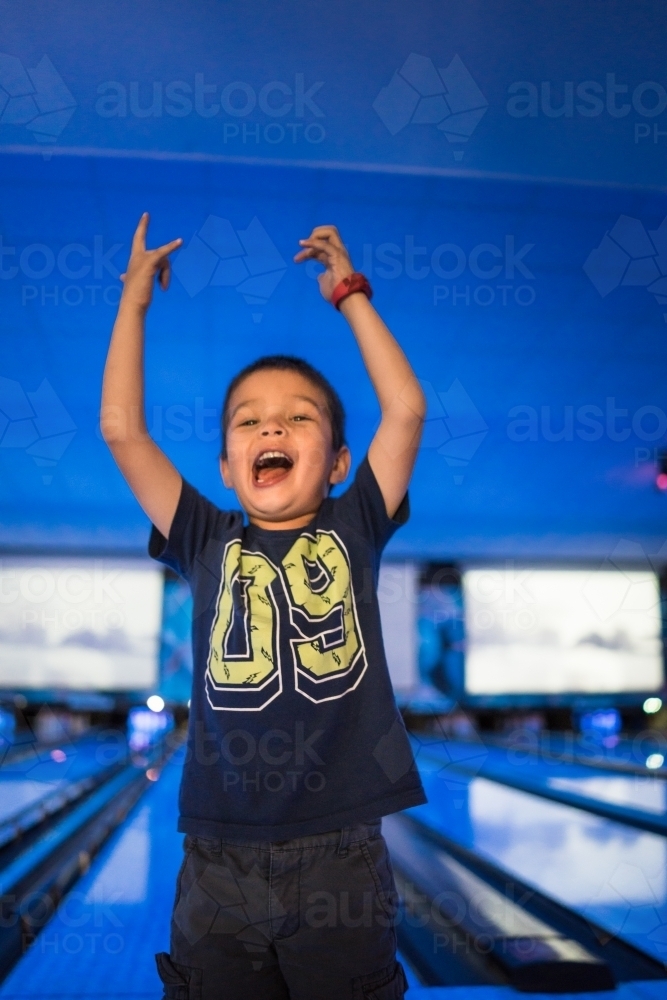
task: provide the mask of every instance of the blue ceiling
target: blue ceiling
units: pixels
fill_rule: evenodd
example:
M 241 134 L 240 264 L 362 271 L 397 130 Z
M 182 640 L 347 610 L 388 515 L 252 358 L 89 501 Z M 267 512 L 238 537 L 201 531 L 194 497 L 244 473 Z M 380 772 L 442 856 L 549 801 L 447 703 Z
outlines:
M 412 487 L 412 519 L 391 544 L 394 555 L 603 558 L 615 551 L 658 553 L 663 543 L 667 498 L 654 488 L 655 452 L 667 442 L 666 336 L 667 298 L 667 200 L 663 183 L 667 95 L 663 62 L 665 14 L 660 4 L 382 3 L 254 3 L 242 9 L 222 2 L 11 4 L 0 0 L 3 29 L 0 60 L 0 542 L 3 546 L 140 550 L 148 527 L 98 434 L 97 417 L 102 369 L 130 238 L 140 212 L 151 211 L 153 241 L 184 237 L 171 290 L 157 296 L 147 324 L 148 417 L 157 438 L 187 478 L 220 504 L 234 503 L 218 479 L 216 415 L 226 382 L 240 366 L 263 352 L 287 351 L 304 355 L 333 379 L 346 403 L 354 460 L 361 459 L 378 418 L 377 408 L 352 337 L 340 317 L 322 303 L 312 274 L 290 263 L 298 241 L 316 222 L 334 222 L 375 287 L 377 305 L 402 344 L 429 394 L 429 420 Z

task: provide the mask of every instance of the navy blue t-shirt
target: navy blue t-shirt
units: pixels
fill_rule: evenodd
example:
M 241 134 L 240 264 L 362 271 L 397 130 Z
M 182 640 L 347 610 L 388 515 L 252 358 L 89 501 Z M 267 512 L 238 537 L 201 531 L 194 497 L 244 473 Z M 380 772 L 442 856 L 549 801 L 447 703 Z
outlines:
M 185 481 L 168 541 L 153 527 L 148 552 L 189 580 L 194 600 L 193 633 L 194 671 L 186 761 L 181 785 L 179 831 L 200 836 L 231 836 L 251 840 L 277 841 L 329 831 L 423 803 L 425 798 L 402 719 L 396 707 L 385 658 L 376 591 L 380 556 L 391 535 L 408 517 L 407 495 L 394 519 L 389 519 L 376 478 L 365 458 L 350 488 L 339 497 L 325 499 L 312 521 L 304 528 L 273 531 L 245 525 L 240 511 L 221 511 Z

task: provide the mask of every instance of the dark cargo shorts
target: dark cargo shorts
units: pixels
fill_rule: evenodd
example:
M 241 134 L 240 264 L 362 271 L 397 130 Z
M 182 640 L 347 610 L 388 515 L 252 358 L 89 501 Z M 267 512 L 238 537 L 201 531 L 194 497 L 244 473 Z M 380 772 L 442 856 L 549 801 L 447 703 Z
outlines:
M 164 985 L 164 996 L 173 1000 L 388 1000 L 401 1000 L 407 986 L 401 965 L 397 962 L 394 923 L 398 901 L 387 848 L 378 823 L 361 824 L 340 831 L 277 843 L 240 843 L 186 836 L 185 857 L 178 877 L 171 933 L 171 952 L 157 955 L 158 971 Z

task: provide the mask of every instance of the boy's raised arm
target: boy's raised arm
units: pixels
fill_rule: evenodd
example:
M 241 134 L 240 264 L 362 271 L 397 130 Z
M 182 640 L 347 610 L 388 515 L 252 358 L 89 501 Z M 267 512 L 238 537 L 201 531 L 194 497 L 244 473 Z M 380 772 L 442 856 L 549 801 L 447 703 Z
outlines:
M 129 486 L 143 509 L 161 533 L 167 538 L 179 500 L 182 482 L 180 474 L 150 436 L 146 426 L 144 406 L 144 319 L 151 300 L 156 275 L 164 291 L 168 286 L 170 273 L 169 254 L 181 244 L 181 239 L 175 240 L 154 250 L 146 250 L 146 234 L 149 220 L 146 212 L 142 217 L 134 234 L 127 272 L 122 278 L 124 287 L 108 353 L 104 374 L 100 420 L 101 432 Z
M 382 492 L 388 516 L 393 517 L 405 496 L 418 451 L 426 408 L 426 401 L 418 381 L 403 351 L 364 293 L 358 292 L 347 296 L 340 304 L 340 310 L 351 326 L 381 407 L 381 422 L 370 446 L 368 454 L 369 462 Z M 336 285 L 354 271 L 347 251 L 336 228 L 332 226 L 315 227 L 309 239 L 299 241 L 304 249 L 296 255 L 295 260 L 317 259 L 327 268 L 319 277 L 320 291 L 328 302 Z

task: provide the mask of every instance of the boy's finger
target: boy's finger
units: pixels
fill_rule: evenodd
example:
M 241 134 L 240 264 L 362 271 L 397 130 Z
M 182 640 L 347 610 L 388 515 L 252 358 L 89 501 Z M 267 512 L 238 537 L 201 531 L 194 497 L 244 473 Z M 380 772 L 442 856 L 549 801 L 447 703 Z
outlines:
M 310 236 L 316 236 L 339 237 L 338 229 L 332 225 L 323 225 L 314 227 Z
M 299 241 L 300 245 L 316 246 L 326 248 L 333 251 L 343 249 L 343 245 L 338 241 L 333 240 L 326 236 L 318 235 L 312 235 L 304 240 Z
M 306 260 L 313 259 L 318 260 L 326 264 L 327 258 L 325 254 L 321 253 L 315 248 L 308 248 L 298 252 L 293 258 L 295 262 L 299 263 Z
M 179 247 L 180 247 L 183 242 L 182 238 L 178 238 L 156 249 L 155 253 L 161 256 L 165 256 L 169 254 Z
M 302 250 L 298 253 L 307 253 L 311 254 L 319 250 L 319 246 L 312 241 L 301 240 L 300 242 L 302 246 Z
M 333 243 L 340 243 L 340 236 L 336 228 L 331 226 L 320 226 L 313 229 L 308 238 L 309 240 L 316 239 L 324 239 Z M 302 240 L 298 242 L 304 242 Z
M 299 253 L 312 253 L 320 247 L 314 240 L 299 240 L 302 249 L 297 252 Z
M 147 212 L 144 212 L 139 221 L 132 240 L 131 251 L 133 253 L 145 250 L 146 242 L 146 236 L 149 220 L 149 216 Z
M 335 226 L 328 225 L 324 226 L 319 226 L 314 228 L 311 234 L 311 238 L 321 238 L 326 239 L 330 244 L 342 249 L 343 245 L 339 232 Z
M 170 281 L 170 263 L 167 258 L 160 269 L 158 277 L 159 283 L 164 292 L 168 289 Z
M 318 261 L 325 266 L 329 266 L 330 256 L 324 251 L 317 247 L 310 247 L 299 252 L 294 258 L 296 262 L 300 262 L 304 260 L 313 259 Z
M 302 246 L 309 248 L 315 252 L 323 254 L 327 256 L 331 256 L 340 251 L 339 248 L 334 245 L 326 239 L 317 237 L 299 241 Z

